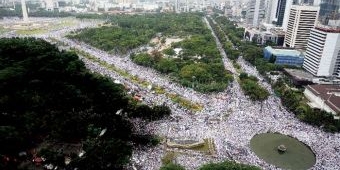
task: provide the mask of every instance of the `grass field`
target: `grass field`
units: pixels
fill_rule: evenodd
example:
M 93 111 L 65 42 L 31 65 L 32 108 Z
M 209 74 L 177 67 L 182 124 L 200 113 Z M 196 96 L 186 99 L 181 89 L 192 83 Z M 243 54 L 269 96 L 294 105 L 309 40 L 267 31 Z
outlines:
M 3 28 L 1 25 L 0 28 L 0 34 L 2 34 L 9 31 L 10 30 Z
M 49 30 L 43 29 L 33 29 L 31 30 L 18 30 L 17 29 L 16 34 L 26 35 L 41 34 L 45 33 Z
M 51 23 L 47 26 L 42 28 L 30 29 L 17 30 L 16 32 L 17 34 L 26 35 L 42 34 L 46 33 L 50 31 L 59 29 L 72 26 L 76 24 L 77 24 L 77 20 L 73 18 L 63 18 L 59 19 L 55 22 Z M 1 32 L 1 27 L 0 29 L 0 34 Z
M 259 157 L 266 161 L 268 163 L 284 169 L 297 170 L 304 170 L 308 169 L 314 165 L 316 160 L 314 153 L 310 150 L 308 146 L 294 138 L 285 135 L 274 133 L 265 133 L 263 134 L 255 135 L 250 142 L 252 151 Z M 278 153 L 277 147 L 282 144 L 285 145 L 287 149 L 287 151 L 283 153 Z

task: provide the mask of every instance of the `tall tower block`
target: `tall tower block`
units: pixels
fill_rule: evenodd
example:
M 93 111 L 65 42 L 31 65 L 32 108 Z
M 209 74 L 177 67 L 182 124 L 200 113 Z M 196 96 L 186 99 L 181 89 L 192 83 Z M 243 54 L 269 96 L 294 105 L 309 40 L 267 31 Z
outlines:
M 28 16 L 27 9 L 26 5 L 25 0 L 21 0 L 21 3 L 23 15 L 23 21 L 28 21 Z

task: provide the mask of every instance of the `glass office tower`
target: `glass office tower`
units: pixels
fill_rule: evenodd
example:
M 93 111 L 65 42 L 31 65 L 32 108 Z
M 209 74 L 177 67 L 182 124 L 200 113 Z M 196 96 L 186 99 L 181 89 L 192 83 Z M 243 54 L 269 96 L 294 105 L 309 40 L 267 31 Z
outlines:
M 340 18 L 340 13 L 339 8 L 340 4 L 340 0 L 322 0 L 320 4 L 319 19 L 320 23 L 324 25 L 328 25 L 332 23 L 333 23 L 337 24 L 335 23 L 339 22 Z

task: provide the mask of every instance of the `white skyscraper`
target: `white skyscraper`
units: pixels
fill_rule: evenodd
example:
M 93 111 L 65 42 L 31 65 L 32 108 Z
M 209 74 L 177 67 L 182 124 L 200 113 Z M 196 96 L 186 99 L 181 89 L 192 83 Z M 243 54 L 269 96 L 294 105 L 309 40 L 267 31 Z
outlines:
M 21 0 L 22 11 L 23 15 L 23 21 L 28 21 L 28 16 L 27 9 L 26 5 L 25 0 Z
M 265 0 L 249 0 L 248 4 L 247 5 L 246 21 L 248 25 L 254 27 L 258 27 L 261 22 L 265 19 Z
M 293 5 L 290 10 L 289 15 L 288 25 L 285 37 L 284 44 L 289 47 L 293 47 L 299 49 L 305 49 L 307 45 L 307 41 L 309 37 L 310 31 L 311 29 L 315 27 L 316 24 L 319 11 L 319 7 L 315 6 L 305 6 Z
M 327 76 L 325 77 L 334 76 L 340 76 L 340 29 L 315 28 L 310 31 L 310 37 L 308 41 L 307 49 L 303 65 L 303 68 L 315 76 Z
M 266 23 L 272 23 L 272 22 L 277 20 L 276 15 L 278 3 L 278 0 L 267 0 L 265 13 Z
M 289 12 L 293 3 L 293 0 L 286 0 L 286 3 L 284 15 L 282 25 L 283 30 L 286 31 L 287 29 L 289 17 Z
M 284 0 L 285 2 L 285 10 L 283 19 L 282 23 L 282 27 L 285 32 L 287 29 L 289 17 L 289 12 L 293 4 L 294 5 L 300 5 L 300 4 L 315 6 L 319 6 L 321 2 L 321 0 L 314 0 L 310 1 L 306 0 Z
M 45 5 L 45 9 L 49 11 L 53 11 L 54 9 L 54 5 L 53 0 L 44 0 Z
M 313 5 L 315 6 L 319 6 L 321 2 L 321 0 L 314 0 Z

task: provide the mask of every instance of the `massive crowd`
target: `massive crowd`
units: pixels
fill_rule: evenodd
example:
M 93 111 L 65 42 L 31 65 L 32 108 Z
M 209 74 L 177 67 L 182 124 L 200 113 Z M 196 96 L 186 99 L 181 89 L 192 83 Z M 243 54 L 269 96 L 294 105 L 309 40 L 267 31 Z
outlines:
M 291 113 L 282 107 L 280 99 L 272 94 L 272 90 L 269 84 L 263 81 L 259 81 L 261 85 L 270 91 L 272 95 L 265 101 L 261 103 L 251 101 L 243 94 L 237 81 L 233 81 L 224 92 L 209 94 L 202 94 L 173 82 L 169 77 L 162 75 L 151 69 L 139 66 L 135 64 L 129 59 L 128 55 L 122 56 L 113 55 L 90 46 L 83 43 L 68 39 L 63 36 L 66 33 L 79 27 L 70 28 L 54 31 L 38 37 L 45 38 L 52 37 L 67 44 L 71 47 L 84 51 L 114 66 L 151 83 L 165 88 L 168 93 L 175 93 L 195 103 L 200 103 L 204 109 L 194 114 L 188 114 L 190 111 L 171 101 L 166 95 L 153 93 L 151 89 L 147 88 L 135 83 L 128 78 L 121 75 L 103 66 L 84 57 L 81 58 L 89 69 L 95 72 L 108 76 L 129 87 L 132 93 L 137 93 L 141 94 L 146 104 L 166 104 L 171 108 L 172 112 L 171 118 L 163 120 L 152 122 L 147 125 L 146 129 L 158 135 L 173 138 L 192 139 L 199 140 L 207 138 L 212 138 L 216 148 L 216 155 L 210 156 L 202 154 L 183 154 L 177 155 L 175 161 L 189 169 L 195 169 L 204 163 L 222 161 L 226 159 L 230 159 L 240 162 L 259 166 L 265 169 L 279 169 L 265 162 L 256 156 L 250 149 L 250 140 L 255 134 L 270 132 L 276 132 L 292 136 L 310 146 L 316 156 L 316 163 L 312 169 L 340 169 L 340 134 L 331 134 L 301 122 Z M 132 168 L 141 169 L 148 169 L 152 170 L 157 169 L 161 166 L 161 158 L 167 153 L 165 144 L 152 148 L 135 150 L 131 159 Z M 263 80 L 254 67 L 248 64 L 241 58 L 238 61 L 242 70 Z M 218 40 L 216 39 L 226 69 L 231 71 L 236 78 L 236 72 L 223 50 Z M 96 24 L 90 23 L 85 23 L 80 26 L 83 27 L 93 26 Z M 210 120 L 215 120 L 213 124 Z

